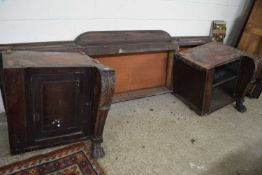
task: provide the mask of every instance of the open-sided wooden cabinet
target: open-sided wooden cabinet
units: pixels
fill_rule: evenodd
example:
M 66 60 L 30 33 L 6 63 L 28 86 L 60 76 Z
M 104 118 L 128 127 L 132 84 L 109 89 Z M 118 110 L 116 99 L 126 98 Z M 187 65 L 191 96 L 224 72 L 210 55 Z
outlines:
M 257 59 L 248 56 L 234 48 L 216 42 L 212 42 L 207 44 L 182 51 L 176 54 L 176 57 L 174 63 L 174 94 L 178 97 L 193 109 L 200 115 L 208 114 L 236 100 L 236 109 L 241 112 L 245 112 L 246 108 L 243 104 L 245 95 L 254 76 L 257 68 Z

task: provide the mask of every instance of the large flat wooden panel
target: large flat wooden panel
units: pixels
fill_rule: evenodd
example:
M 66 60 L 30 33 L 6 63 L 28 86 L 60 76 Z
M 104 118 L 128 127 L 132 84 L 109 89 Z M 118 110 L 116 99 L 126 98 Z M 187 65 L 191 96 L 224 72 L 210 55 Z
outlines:
M 257 0 L 255 3 L 254 7 L 249 18 L 239 43 L 238 48 L 244 51 L 257 55 L 259 55 L 260 49 L 261 49 L 262 41 L 262 0 Z
M 109 66 L 115 69 L 116 75 L 116 86 L 115 91 L 116 93 L 125 92 L 142 89 L 157 87 L 166 86 L 167 68 L 168 52 L 158 52 L 156 53 L 151 53 L 135 54 L 115 56 L 109 56 L 96 58 L 103 64 Z
M 43 103 L 42 110 L 42 118 L 41 116 L 44 131 L 45 130 L 60 129 L 65 127 L 69 127 L 73 126 L 75 121 L 73 121 L 77 118 L 76 107 L 77 101 L 75 100 L 80 100 L 76 97 L 79 95 L 78 89 L 79 90 L 78 86 L 76 85 L 76 81 L 69 81 L 61 82 L 57 81 L 59 82 L 47 82 L 43 83 L 42 88 L 42 105 Z M 58 119 L 62 121 L 61 125 L 63 125 L 63 127 L 57 128 L 52 122 Z
M 89 102 L 85 95 L 89 88 L 84 88 L 85 82 L 86 81 L 85 76 L 87 73 L 80 69 L 76 70 L 73 68 L 62 69 L 64 68 L 51 69 L 53 68 L 46 69 L 32 68 L 27 68 L 27 82 L 29 82 L 29 88 L 27 92 L 29 94 L 28 99 L 28 103 L 33 104 L 28 108 L 31 113 L 30 117 L 28 119 L 31 127 L 27 129 L 29 134 L 30 132 L 31 144 L 37 145 L 49 141 L 56 142 L 56 137 L 60 137 L 72 134 L 81 137 L 83 136 L 83 130 L 80 123 L 84 123 L 89 126 L 88 120 L 90 116 L 88 112 L 83 114 L 84 107 L 83 106 L 83 102 Z
M 238 46 L 239 49 L 257 56 L 260 60 L 260 64 L 258 65 L 258 69 L 256 75 L 256 82 L 251 84 L 249 92 L 249 96 L 258 98 L 260 93 L 262 92 L 261 79 L 262 81 L 262 0 L 256 0 L 246 25 L 243 33 L 240 39 Z

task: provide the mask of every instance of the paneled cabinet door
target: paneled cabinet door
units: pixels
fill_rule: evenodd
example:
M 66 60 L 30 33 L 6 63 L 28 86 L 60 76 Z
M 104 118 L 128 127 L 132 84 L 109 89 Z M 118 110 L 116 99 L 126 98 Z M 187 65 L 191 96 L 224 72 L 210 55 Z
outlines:
M 29 108 L 29 112 L 27 124 L 28 124 L 28 133 L 31 146 L 32 145 L 43 144 L 53 142 L 53 143 L 67 141 L 65 140 L 83 137 L 88 137 L 90 133 L 91 113 L 90 109 L 91 105 L 91 89 L 90 85 L 92 85 L 91 80 L 92 69 L 84 68 L 31 68 L 27 70 L 27 80 L 28 88 L 27 88 Z

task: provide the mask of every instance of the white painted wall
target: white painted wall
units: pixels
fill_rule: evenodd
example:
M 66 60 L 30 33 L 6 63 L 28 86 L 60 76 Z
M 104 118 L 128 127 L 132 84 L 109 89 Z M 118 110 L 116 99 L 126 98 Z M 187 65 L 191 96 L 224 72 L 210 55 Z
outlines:
M 208 36 L 212 20 L 226 20 L 229 32 L 233 23 L 240 14 L 246 0 L 0 0 L 0 44 L 12 43 L 31 42 L 66 40 L 72 40 L 78 35 L 83 32 L 90 31 L 117 30 L 151 30 L 156 29 L 165 30 L 173 36 Z M 0 101 L 0 113 L 4 110 L 1 100 Z
M 226 20 L 230 31 L 232 24 L 239 15 L 246 0 L 0 0 L 0 43 L 36 42 L 41 41 L 68 40 L 72 40 L 79 34 L 86 31 L 116 30 L 157 29 L 165 30 L 174 36 L 201 36 L 209 34 L 210 26 L 212 20 Z

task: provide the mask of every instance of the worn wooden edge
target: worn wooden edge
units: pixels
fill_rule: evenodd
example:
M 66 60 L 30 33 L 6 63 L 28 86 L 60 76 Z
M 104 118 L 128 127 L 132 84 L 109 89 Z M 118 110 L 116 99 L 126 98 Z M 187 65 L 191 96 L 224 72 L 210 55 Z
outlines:
M 85 46 L 80 46 L 74 45 L 73 41 L 72 43 L 68 43 L 67 45 L 60 45 L 56 43 L 55 44 L 51 43 L 49 44 L 51 45 L 30 45 L 32 44 L 27 45 L 23 45 L 19 46 L 20 45 L 12 46 L 13 45 L 7 46 L 0 46 L 0 50 L 4 51 L 7 50 L 13 50 L 15 51 L 20 50 L 18 51 L 25 50 L 42 51 L 57 52 L 83 52 L 88 55 L 91 56 L 117 55 L 148 52 L 165 51 L 173 50 L 171 51 L 176 51 L 178 50 L 178 46 L 176 43 L 172 42 L 166 43 L 162 42 L 148 43 L 144 43 L 142 42 L 134 44 L 135 43 L 119 44 L 95 45 Z
M 175 61 L 176 59 L 181 61 L 190 66 L 195 68 L 199 70 L 205 71 L 211 69 L 213 68 L 207 67 L 209 68 L 205 68 L 197 64 L 195 64 L 189 60 L 184 58 L 183 55 L 179 54 L 181 53 L 176 53 L 175 56 Z
M 170 34 L 165 31 L 161 30 L 123 30 L 119 31 L 115 30 L 116 31 L 91 31 L 85 32 L 79 35 L 75 40 L 76 45 L 85 46 L 91 44 L 105 44 L 124 43 L 129 43 L 150 42 L 159 42 L 157 41 L 167 42 L 172 41 Z
M 0 50 L 32 50 L 51 49 L 58 48 L 56 49 L 63 47 L 71 47 L 75 46 L 74 41 L 51 41 L 47 42 L 38 42 L 20 43 L 2 44 L 0 44 Z
M 210 112 L 210 108 L 212 97 L 212 84 L 215 72 L 215 68 L 208 70 L 204 73 L 206 74 L 205 80 L 206 84 L 205 82 L 204 92 L 206 92 L 203 98 L 203 100 L 202 109 L 203 113 L 208 113 L 209 110 Z
M 86 52 L 87 55 L 93 56 L 114 55 L 114 54 L 137 53 L 165 50 L 164 51 L 172 50 L 176 52 L 179 50 L 179 47 L 189 47 L 202 45 L 212 41 L 209 36 L 188 36 L 184 37 L 172 37 L 172 42 L 148 42 L 128 43 L 124 45 L 122 44 L 114 44 L 111 47 L 110 44 L 91 44 L 84 46 L 79 46 L 73 41 L 56 41 L 46 42 L 24 43 L 0 44 L 0 50 L 4 51 L 5 50 L 23 50 L 46 51 L 70 52 Z
M 8 134 L 10 145 L 10 150 L 11 154 L 13 154 L 18 150 L 23 147 L 27 147 L 28 138 L 27 134 L 28 135 L 26 131 L 27 125 L 25 122 L 14 122 L 17 121 L 25 121 L 27 110 L 26 106 L 24 102 L 26 101 L 25 92 L 25 86 L 24 88 L 25 81 L 24 76 L 25 78 L 24 70 L 20 69 L 16 69 L 8 70 L 4 69 L 6 70 L 2 70 L 4 82 L 2 86 L 3 86 L 3 91 L 4 93 L 2 95 L 5 106 L 6 113 L 7 117 L 8 127 Z M 10 95 L 12 97 L 16 96 L 17 97 L 17 101 L 14 105 L 11 100 L 6 98 L 7 95 Z M 8 79 L 5 78 L 9 76 L 14 78 L 12 80 Z M 17 89 L 15 92 L 13 89 L 15 86 Z M 19 145 L 15 145 L 15 143 L 18 143 L 19 141 Z M 13 133 L 16 132 L 16 134 Z
M 232 29 L 226 44 L 231 46 L 233 47 L 237 47 L 239 43 L 242 36 L 242 35 L 247 23 L 250 16 L 253 8 L 256 1 L 257 0 L 249 0 L 244 2 L 246 3 L 245 5 L 243 11 L 242 9 L 242 14 L 238 17 Z
M 205 65 L 200 62 L 198 63 L 197 64 L 192 61 L 194 59 L 188 59 L 190 58 L 183 53 L 185 52 L 177 52 L 175 56 L 182 60 L 186 63 L 187 63 L 193 66 L 193 67 L 197 67 L 201 69 L 212 69 L 216 67 L 236 61 L 240 56 L 246 56 L 255 60 L 258 60 L 258 56 L 257 58 L 256 56 L 242 51 L 236 48 L 234 48 L 230 46 L 225 45 L 221 43 L 218 43 L 225 48 L 229 48 L 234 51 L 236 55 L 234 59 L 230 59 L 216 64 L 217 65 L 208 65 L 202 66 Z M 213 42 L 210 44 L 214 43 L 215 44 L 219 42 Z M 212 49 L 214 48 L 209 48 Z
M 68 144 L 73 144 L 79 142 L 89 141 L 91 140 L 91 136 L 84 136 L 80 138 L 76 138 L 68 140 L 62 140 L 53 144 L 51 145 L 53 146 L 47 145 L 49 144 L 44 144 L 32 146 L 26 146 L 26 147 L 19 150 L 14 150 L 16 151 L 11 152 L 11 155 L 23 154 L 24 153 L 37 150 L 48 148 L 55 148 L 56 146 L 60 146 Z
M 167 87 L 158 87 L 154 88 L 143 89 L 127 92 L 118 93 L 113 96 L 113 103 L 116 103 L 131 100 L 147 97 L 158 95 L 159 95 L 172 92 L 172 89 L 168 89 Z
M 88 46 L 83 46 L 79 48 L 82 52 L 84 52 L 88 55 L 92 56 L 92 57 L 96 56 L 100 56 L 119 55 L 128 54 L 141 53 L 150 52 L 169 51 L 178 51 L 178 46 L 176 43 L 172 42 L 167 42 L 169 43 L 163 42 L 155 42 L 151 43 L 142 42 L 138 43 L 134 43 L 118 44 L 96 45 Z
M 189 47 L 202 45 L 208 43 L 212 41 L 211 37 L 209 36 L 184 36 L 182 37 L 172 37 L 173 41 L 177 43 L 179 47 Z
M 174 58 L 174 53 L 173 51 L 169 51 L 168 56 L 167 64 L 166 73 L 167 77 L 166 78 L 166 87 L 169 89 L 173 89 L 173 74 Z
M 26 43 L 10 44 L 0 45 L 0 50 L 26 50 L 49 51 L 74 52 L 84 52 L 90 56 L 99 55 L 121 54 L 126 53 L 137 53 L 153 51 L 170 50 L 177 50 L 178 46 L 176 42 L 173 41 L 169 33 L 162 30 L 135 30 L 131 31 L 104 31 L 86 32 L 81 34 L 73 41 L 42 42 L 34 43 Z

